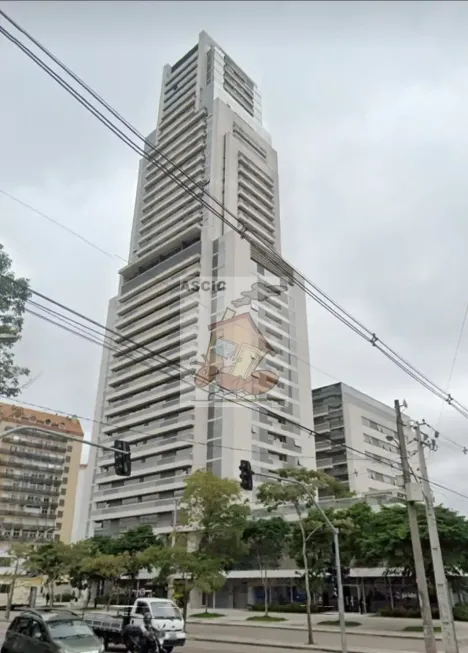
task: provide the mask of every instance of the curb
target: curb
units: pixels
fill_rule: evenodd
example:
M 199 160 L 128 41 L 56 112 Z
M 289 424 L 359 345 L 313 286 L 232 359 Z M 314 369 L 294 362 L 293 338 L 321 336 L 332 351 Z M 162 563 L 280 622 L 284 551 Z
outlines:
M 333 647 L 327 646 L 301 644 L 272 642 L 264 640 L 252 642 L 252 640 L 235 638 L 190 636 L 190 640 L 210 643 L 229 644 L 240 646 L 262 647 L 302 651 L 315 651 L 319 653 L 342 653 L 342 648 L 337 646 Z M 376 653 L 375 648 L 348 648 L 348 653 Z M 415 651 L 398 651 L 398 653 L 415 653 Z
M 189 619 L 187 623 L 188 628 L 191 624 L 198 625 L 208 625 L 218 627 L 239 627 L 276 629 L 290 631 L 306 630 L 306 625 L 302 626 L 296 626 L 291 624 L 263 623 L 245 621 L 217 622 L 213 620 L 191 620 Z M 356 635 L 366 637 L 374 637 L 400 639 L 421 641 L 424 637 L 423 633 L 395 631 L 382 631 L 360 630 L 360 627 L 349 627 L 346 632 L 350 635 Z M 339 627 L 318 627 L 313 625 L 313 633 L 318 632 L 330 634 L 340 634 Z M 435 637 L 436 641 L 442 641 L 443 638 L 441 633 L 435 633 Z

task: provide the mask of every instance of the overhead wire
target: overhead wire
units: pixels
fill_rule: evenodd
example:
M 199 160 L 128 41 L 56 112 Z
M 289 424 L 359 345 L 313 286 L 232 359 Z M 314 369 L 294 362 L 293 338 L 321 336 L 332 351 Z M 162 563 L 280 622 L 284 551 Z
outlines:
M 251 401 L 246 400 L 248 407 L 256 412 L 262 411 L 274 417 L 281 417 L 283 420 L 292 424 L 311 435 L 318 436 L 336 446 L 337 447 L 344 447 L 347 451 L 351 451 L 361 457 L 361 460 L 373 460 L 367 453 L 345 443 L 341 443 L 337 444 L 331 437 L 296 422 L 287 418 L 283 415 L 278 415 L 271 411 L 271 412 L 264 406 L 260 406 Z M 448 491 L 462 498 L 468 499 L 468 496 L 452 488 L 419 476 L 418 478 L 422 480 L 428 480 L 431 485 L 440 489 Z M 105 427 L 110 427 L 109 423 L 104 421 L 81 416 L 75 416 L 81 419 L 95 423 Z M 251 449 L 240 448 L 222 444 L 219 447 L 230 450 L 251 453 Z M 112 331 L 112 330 L 81 314 L 81 318 L 101 327 L 104 331 Z M 126 430 L 130 433 L 139 434 L 148 437 L 147 431 L 140 431 L 134 427 L 130 427 Z M 207 442 L 197 441 L 191 438 L 186 441 L 181 440 L 181 443 L 185 443 L 189 445 L 198 444 L 205 446 Z M 41 409 L 56 412 L 63 413 L 63 411 L 57 411 L 51 408 L 23 402 Z M 237 400 L 225 398 L 222 398 L 231 403 L 246 407 Z M 306 456 L 298 455 L 298 459 L 315 459 L 315 456 Z M 77 312 L 64 306 L 65 309 L 77 315 Z M 151 355 L 166 358 L 153 351 Z M 44 296 L 42 296 L 53 303 L 58 303 Z M 189 371 L 180 366 L 176 367 L 185 371 Z M 82 337 L 81 333 L 74 334 Z M 41 294 L 34 291 L 32 291 L 36 294 Z
M 248 229 L 245 225 L 240 228 L 226 220 L 225 216 L 218 213 L 197 194 L 193 192 L 193 186 L 201 190 L 202 194 L 207 196 L 226 213 L 238 220 L 238 216 L 227 209 L 201 185 L 145 138 L 77 76 L 21 27 L 0 10 L 0 14 L 12 24 L 94 97 L 135 135 L 143 141 L 146 149 L 150 149 L 171 164 L 172 168 L 179 172 L 191 182 L 192 188 L 186 185 L 160 162 L 149 156 L 147 152 L 139 147 L 90 103 L 25 46 L 6 30 L 0 27 L 0 32 L 19 48 L 117 136 L 141 156 L 152 162 L 169 176 L 175 183 L 183 188 L 207 209 L 256 247 L 265 252 L 268 261 L 281 268 L 284 263 L 294 272 L 293 283 L 349 328 L 369 342 L 402 370 L 421 385 L 457 410 L 463 417 L 468 417 L 468 409 L 431 381 L 426 376 L 384 343 L 371 331 L 348 313 L 317 286 L 284 260 L 279 254 L 265 247 L 256 240 L 249 240 Z M 76 236 L 95 247 L 95 245 L 74 232 Z M 465 450 L 459 443 L 452 441 L 454 445 Z M 306 283 L 318 293 L 311 292 Z
M 60 410 L 39 404 L 25 401 L 21 401 L 18 403 L 41 410 L 47 411 L 59 415 L 70 417 L 70 414 L 65 411 Z M 427 480 L 432 485 L 442 490 L 449 492 L 462 498 L 468 500 L 468 495 L 462 493 L 452 488 L 430 480 L 419 475 L 415 475 L 418 480 Z M 72 414 L 74 418 L 104 426 L 108 426 L 107 423 L 97 419 L 76 414 Z M 220 444 L 220 448 L 232 451 L 251 453 L 250 449 L 235 447 L 230 445 Z M 339 445 L 365 457 L 365 453 L 350 446 L 345 444 Z M 139 431 L 133 428 L 129 428 L 128 431 L 148 437 L 147 431 Z M 186 442 L 192 444 L 199 444 L 205 446 L 207 442 L 192 440 Z M 335 442 L 325 435 L 320 433 L 315 433 L 334 444 Z M 83 445 L 88 444 L 84 440 Z
M 86 244 L 110 258 L 119 259 L 126 264 L 129 262 L 124 258 L 116 254 L 111 254 L 99 246 L 61 222 L 55 219 L 6 191 L 0 188 L 0 194 L 10 199 L 16 203 L 33 212 L 66 231 Z
M 288 269 L 294 271 L 292 282 L 298 286 L 308 295 L 343 323 L 375 347 L 402 370 L 421 385 L 447 403 L 468 419 L 468 409 L 435 384 L 419 370 L 413 366 L 382 341 L 370 330 L 348 313 L 336 302 L 287 262 L 277 253 L 249 237 L 247 226 L 239 227 L 227 220 L 226 214 L 233 215 L 237 222 L 238 217 L 230 211 L 208 192 L 205 187 L 195 180 L 154 145 L 147 140 L 105 101 L 57 58 L 5 13 L 0 10 L 0 14 L 48 56 L 89 93 L 116 118 L 142 140 L 145 145 L 144 150 L 136 144 L 77 91 L 15 37 L 1 26 L 0 32 L 29 57 L 117 136 L 141 156 L 147 160 L 152 162 L 178 185 L 183 188 L 209 211 L 238 233 L 250 243 L 260 249 L 270 263 L 278 266 L 278 272 L 286 265 Z M 202 196 L 194 193 L 194 187 L 199 189 L 202 195 L 206 195 L 222 208 L 224 215 L 215 210 L 212 205 L 206 203 Z M 172 165 L 172 170 L 167 169 L 163 164 L 148 153 L 148 148 Z M 177 170 L 191 182 L 191 187 L 187 186 L 180 177 L 175 176 L 173 170 Z
M 468 316 L 468 303 L 467 301 L 465 308 L 461 326 L 457 340 L 455 350 L 450 369 L 446 386 L 447 388 L 447 392 L 449 392 L 455 368 L 463 337 Z M 436 423 L 437 425 L 437 429 L 439 428 L 443 414 L 446 404 L 444 401 L 441 406 L 440 412 Z

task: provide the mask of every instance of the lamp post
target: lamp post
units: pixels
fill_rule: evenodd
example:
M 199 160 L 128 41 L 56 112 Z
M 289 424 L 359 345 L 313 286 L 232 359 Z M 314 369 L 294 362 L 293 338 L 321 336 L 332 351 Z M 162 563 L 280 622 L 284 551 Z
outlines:
M 328 527 L 331 531 L 333 536 L 335 557 L 336 575 L 337 588 L 338 592 L 338 605 L 340 629 L 341 641 L 341 653 L 348 653 L 344 600 L 344 596 L 342 580 L 339 539 L 339 529 L 334 526 L 305 483 L 289 477 L 282 477 L 261 473 L 256 475 L 282 483 L 287 483 L 300 486 L 316 509 L 318 510 Z

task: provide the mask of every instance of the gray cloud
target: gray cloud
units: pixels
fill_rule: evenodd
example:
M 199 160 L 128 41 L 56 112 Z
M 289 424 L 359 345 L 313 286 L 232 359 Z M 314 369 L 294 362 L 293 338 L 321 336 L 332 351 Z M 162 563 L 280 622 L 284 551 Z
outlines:
M 16 2 L 1 5 L 97 90 L 145 134 L 153 130 L 156 120 L 162 67 L 192 46 L 200 29 L 206 29 L 261 86 L 265 122 L 279 153 L 284 251 L 287 258 L 398 351 L 442 386 L 446 385 L 468 295 L 466 246 L 468 201 L 466 193 L 468 96 L 466 91 L 468 6 L 464 3 L 274 2 Z M 10 44 L 0 40 L 1 124 L 0 180 L 4 189 L 74 229 L 112 254 L 127 255 L 137 170 L 137 157 Z M 31 277 L 34 287 L 104 322 L 107 300 L 116 290 L 119 261 L 102 255 L 36 215 L 0 196 L 1 236 L 18 272 Z M 441 403 L 311 302 L 310 329 L 312 380 L 317 384 L 340 379 L 391 404 L 395 396 L 408 399 L 412 416 L 438 422 Z M 24 391 L 24 400 L 87 416 L 93 413 L 100 349 L 30 317 L 19 351 L 20 360 L 41 376 Z M 464 492 L 466 456 L 447 443 L 430 459 L 433 479 Z M 468 405 L 468 346 L 464 337 L 452 381 L 452 393 Z M 459 442 L 468 443 L 467 422 L 447 407 L 440 422 L 441 430 Z M 439 495 L 452 505 L 467 512 L 468 501 Z

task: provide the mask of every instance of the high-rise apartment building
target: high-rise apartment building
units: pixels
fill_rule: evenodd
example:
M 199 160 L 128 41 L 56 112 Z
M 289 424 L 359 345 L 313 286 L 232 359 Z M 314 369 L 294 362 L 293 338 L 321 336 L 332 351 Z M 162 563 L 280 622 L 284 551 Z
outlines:
M 240 459 L 249 457 L 256 472 L 270 472 L 284 465 L 305 464 L 315 468 L 314 440 L 297 425 L 312 425 L 312 411 L 305 296 L 294 283 L 294 270 L 271 261 L 271 254 L 281 250 L 277 157 L 269 135 L 262 126 L 261 101 L 257 86 L 205 32 L 200 33 L 198 44 L 173 65 L 164 68 L 157 128 L 147 139 L 161 152 L 140 163 L 129 263 L 121 270 L 118 296 L 109 303 L 108 325 L 118 333 L 119 352 L 104 350 L 96 411 L 95 441 L 108 444 L 118 437 L 131 443 L 133 472 L 130 478 L 116 478 L 110 453 L 91 451 L 87 488 L 90 507 L 87 533 L 115 534 L 148 523 L 159 533 L 171 531 L 175 501 L 182 494 L 187 474 L 204 467 L 224 477 L 238 478 Z M 193 191 L 182 188 L 156 164 L 161 162 Z M 200 198 L 244 233 L 240 234 L 200 203 Z M 187 181 L 179 169 L 191 176 Z M 214 200 L 203 194 L 204 188 Z
M 76 491 L 74 520 L 73 525 L 71 541 L 76 542 L 85 539 L 86 535 L 86 531 L 87 509 L 84 513 L 83 497 L 85 496 L 85 484 L 87 480 L 87 463 L 81 463 L 79 471 Z
M 0 403 L 0 540 L 46 540 L 59 539 L 66 543 L 71 542 L 82 443 L 64 439 L 61 434 L 82 438 L 83 432 L 79 420 L 29 409 L 7 403 Z M 46 429 L 48 434 L 39 433 L 36 429 Z
M 396 417 L 394 409 L 342 383 L 337 383 L 314 389 L 312 394 L 313 404 L 317 468 L 334 477 L 358 495 L 384 493 L 396 495 L 403 493 L 403 483 L 401 459 L 396 430 Z M 415 450 L 414 437 L 409 426 L 404 426 L 409 453 Z M 327 490 L 321 490 L 318 498 L 325 498 Z M 410 419 L 404 416 L 405 424 Z

